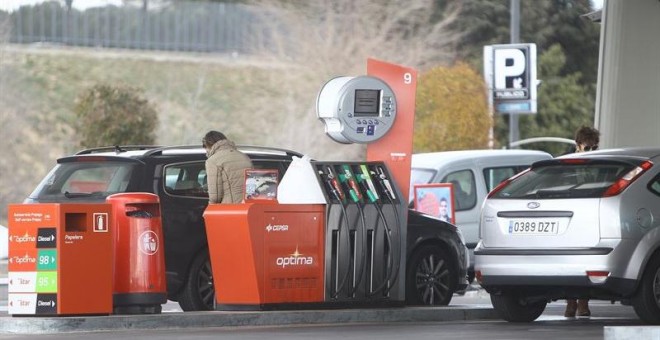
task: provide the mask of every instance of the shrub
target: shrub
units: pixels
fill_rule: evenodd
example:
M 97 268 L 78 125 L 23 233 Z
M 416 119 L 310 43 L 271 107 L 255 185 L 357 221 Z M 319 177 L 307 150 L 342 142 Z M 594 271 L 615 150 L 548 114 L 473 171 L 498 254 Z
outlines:
M 77 123 L 81 134 L 80 146 L 84 148 L 113 145 L 149 145 L 155 143 L 155 132 L 158 122 L 157 112 L 147 99 L 142 98 L 142 90 L 132 87 L 101 84 L 84 91 L 78 98 L 74 110 L 78 119 Z

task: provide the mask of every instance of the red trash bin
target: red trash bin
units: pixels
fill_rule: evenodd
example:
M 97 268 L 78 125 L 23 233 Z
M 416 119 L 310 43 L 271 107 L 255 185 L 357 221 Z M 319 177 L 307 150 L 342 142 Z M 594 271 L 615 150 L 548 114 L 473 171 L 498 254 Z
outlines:
M 113 240 L 115 252 L 114 264 L 113 295 L 113 313 L 118 314 L 156 314 L 161 312 L 163 304 L 167 302 L 166 279 L 162 229 L 159 199 L 157 195 L 149 193 L 118 193 L 107 197 L 106 202 L 111 204 L 114 221 L 114 236 Z

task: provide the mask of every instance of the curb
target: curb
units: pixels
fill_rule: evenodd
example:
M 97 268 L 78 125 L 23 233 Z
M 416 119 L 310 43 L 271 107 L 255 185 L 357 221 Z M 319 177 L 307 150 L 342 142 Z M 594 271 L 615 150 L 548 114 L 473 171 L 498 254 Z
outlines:
M 54 317 L 0 317 L 0 334 L 45 334 L 129 330 L 183 329 L 188 328 L 219 327 L 301 325 L 318 324 L 384 323 L 403 322 L 428 322 L 499 319 L 491 306 L 466 306 L 432 307 L 407 307 L 392 309 L 313 310 L 279 311 L 233 312 L 216 311 L 204 312 L 171 313 L 156 315 L 129 315 Z
M 656 339 L 660 338 L 660 326 L 604 326 L 604 340 L 626 340 L 649 339 Z

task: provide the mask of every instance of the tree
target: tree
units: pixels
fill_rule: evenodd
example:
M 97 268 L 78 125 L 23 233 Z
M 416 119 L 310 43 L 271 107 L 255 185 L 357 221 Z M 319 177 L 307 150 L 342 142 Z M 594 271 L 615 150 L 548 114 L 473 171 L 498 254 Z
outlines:
M 140 96 L 142 91 L 132 87 L 107 85 L 102 84 L 94 86 L 87 90 L 78 98 L 74 111 L 78 119 L 79 129 L 81 136 L 80 146 L 84 148 L 112 145 L 143 145 L 154 144 L 155 138 L 155 131 L 158 121 L 157 112 L 148 101 Z
M 586 84 L 595 83 L 597 79 L 597 71 L 599 36 L 599 25 L 580 16 L 593 10 L 589 0 L 555 0 L 551 1 L 521 1 L 520 30 L 520 41 L 524 43 L 535 43 L 541 53 L 554 44 L 560 44 L 566 53 L 566 63 L 561 71 L 563 75 L 579 72 L 583 74 L 582 82 Z M 510 0 L 460 0 L 463 4 L 461 12 L 461 20 L 454 21 L 451 26 L 454 31 L 463 32 L 457 44 L 459 58 L 468 60 L 476 67 L 481 67 L 482 61 L 483 46 L 495 44 L 508 44 L 510 40 L 510 21 L 509 6 Z
M 416 102 L 416 113 L 414 139 L 414 152 L 420 152 L 486 148 L 488 143 L 488 133 L 490 128 L 491 120 L 489 115 L 485 84 L 481 76 L 465 63 L 458 63 L 452 67 L 436 67 L 420 76 L 418 82 Z
M 589 0 L 554 0 L 550 1 L 521 1 L 520 42 L 525 43 L 535 43 L 540 56 L 557 43 L 563 51 L 565 61 L 559 69 L 552 70 L 553 83 L 562 82 L 581 87 L 577 94 L 583 97 L 574 100 L 585 105 L 580 111 L 588 107 L 593 108 L 593 103 L 588 103 L 595 98 L 595 86 L 597 79 L 599 36 L 600 26 L 580 16 L 593 10 Z M 509 8 L 510 0 L 459 0 L 462 4 L 461 19 L 452 22 L 452 29 L 463 34 L 456 45 L 459 58 L 467 61 L 476 68 L 482 68 L 483 46 L 495 44 L 508 44 L 510 40 L 510 21 Z M 545 108 L 544 105 L 558 105 L 542 98 L 557 97 L 551 90 L 564 90 L 564 88 L 542 85 L 539 91 L 539 108 L 537 116 L 541 119 L 546 112 L 556 110 L 552 108 Z M 508 115 L 495 116 L 495 136 L 502 146 L 508 143 Z M 568 110 L 563 113 L 555 112 L 558 116 L 546 118 L 564 122 L 571 121 L 576 110 Z M 532 133 L 548 133 L 546 136 L 560 136 L 550 129 L 540 129 Z M 520 129 L 522 139 L 531 132 L 525 130 L 521 122 Z M 539 71 L 539 78 L 546 84 L 548 80 Z M 441 3 L 451 3 L 457 0 L 446 0 Z M 568 127 L 564 124 L 558 131 Z M 523 121 L 532 119 L 521 117 Z M 558 78 L 568 77 L 564 81 Z

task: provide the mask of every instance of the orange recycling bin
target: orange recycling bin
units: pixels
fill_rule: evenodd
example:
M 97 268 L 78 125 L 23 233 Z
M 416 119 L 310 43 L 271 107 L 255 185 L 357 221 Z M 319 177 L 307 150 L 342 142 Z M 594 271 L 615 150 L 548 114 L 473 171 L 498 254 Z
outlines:
M 111 205 L 114 219 L 114 246 L 115 252 L 113 290 L 113 310 L 115 314 L 156 314 L 161 312 L 163 304 L 167 302 L 165 267 L 162 226 L 159 199 L 157 195 L 149 193 L 119 193 L 107 197 L 106 202 Z

